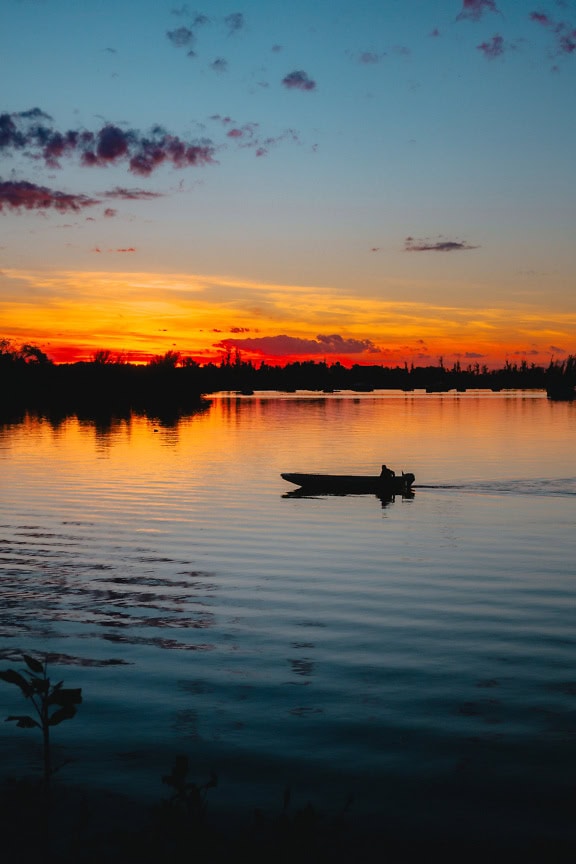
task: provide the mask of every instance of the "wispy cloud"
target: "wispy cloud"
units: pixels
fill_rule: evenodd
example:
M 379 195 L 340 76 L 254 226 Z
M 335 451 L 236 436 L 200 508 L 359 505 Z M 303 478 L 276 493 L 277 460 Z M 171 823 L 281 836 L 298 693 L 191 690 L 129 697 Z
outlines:
M 463 0 L 462 10 L 457 17 L 457 20 L 467 19 L 474 20 L 479 20 L 485 12 L 491 12 L 500 14 L 498 9 L 494 0 Z
M 405 251 L 412 252 L 422 252 L 431 251 L 444 252 L 463 251 L 475 249 L 480 247 L 472 245 L 465 241 L 440 239 L 436 240 L 424 239 L 418 239 L 411 237 L 405 238 Z
M 6 208 L 13 210 L 41 210 L 54 209 L 60 212 L 80 211 L 85 208 L 101 203 L 100 201 L 85 195 L 71 194 L 41 186 L 25 181 L 7 181 L 0 183 L 0 213 Z
M 289 89 L 297 89 L 306 91 L 310 91 L 316 89 L 316 82 L 310 78 L 306 72 L 302 70 L 296 70 L 286 75 L 282 81 L 282 84 Z
M 358 56 L 358 62 L 365 65 L 374 65 L 379 63 L 386 56 L 386 52 L 366 51 L 362 51 Z
M 572 24 L 565 21 L 558 22 L 553 20 L 548 14 L 534 10 L 529 16 L 530 20 L 546 28 L 553 34 L 556 44 L 556 54 L 573 54 L 576 50 L 576 27 Z
M 233 35 L 239 31 L 244 27 L 245 23 L 244 15 L 241 13 L 232 13 L 224 18 L 224 22 L 228 30 L 229 35 Z
M 500 56 L 504 53 L 505 47 L 503 36 L 497 35 L 493 36 L 491 40 L 483 42 L 477 46 L 477 49 L 483 53 L 488 59 L 493 59 Z
M 162 197 L 162 193 L 149 191 L 140 189 L 130 189 L 121 187 L 117 187 L 101 194 L 107 198 L 127 200 L 148 200 L 160 197 Z
M 210 68 L 214 71 L 221 74 L 228 71 L 228 62 L 226 59 L 219 57 L 214 60 L 210 65 Z

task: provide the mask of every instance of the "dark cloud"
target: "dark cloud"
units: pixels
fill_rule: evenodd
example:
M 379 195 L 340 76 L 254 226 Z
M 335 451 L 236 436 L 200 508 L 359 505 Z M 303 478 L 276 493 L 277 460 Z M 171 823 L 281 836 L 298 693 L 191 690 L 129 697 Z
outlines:
M 104 211 L 104 216 L 107 218 L 111 218 L 116 216 L 117 214 L 117 210 L 113 208 L 106 208 Z
M 250 328 L 238 326 L 235 326 L 230 328 L 230 332 L 234 334 L 239 333 L 243 333 L 250 332 Z
M 166 32 L 166 36 L 173 45 L 178 48 L 182 47 L 191 46 L 195 40 L 195 36 L 192 30 L 187 27 L 183 26 L 174 30 Z
M 225 339 L 213 346 L 225 350 L 234 348 L 271 356 L 293 356 L 298 355 L 313 356 L 333 354 L 348 354 L 377 353 L 379 349 L 370 339 L 361 340 L 350 338 L 344 338 L 338 334 L 326 335 L 318 335 L 315 340 L 284 335 L 238 339 Z
M 567 353 L 565 349 L 558 346 L 550 345 L 549 350 L 556 354 L 563 354 Z
M 316 82 L 309 78 L 306 72 L 298 70 L 290 73 L 282 80 L 282 84 L 289 89 L 296 89 L 308 91 L 314 90 L 316 87 Z
M 405 240 L 405 250 L 410 252 L 414 251 L 418 252 L 431 251 L 449 252 L 456 251 L 464 251 L 479 248 L 479 247 L 471 245 L 465 241 L 450 241 L 441 239 L 436 241 L 432 241 L 428 239 L 416 239 L 408 236 Z
M 492 12 L 500 14 L 494 0 L 463 0 L 463 6 L 461 11 L 456 20 L 468 19 L 475 20 L 479 20 L 485 12 Z
M 180 168 L 214 163 L 214 147 L 211 141 L 186 142 L 156 126 L 146 136 L 137 130 L 125 130 L 113 124 L 107 123 L 97 132 L 71 130 L 61 133 L 45 123 L 36 122 L 38 115 L 28 116 L 30 112 L 20 114 L 0 114 L 0 153 L 19 151 L 32 158 L 43 158 L 49 168 L 59 168 L 61 159 L 77 154 L 83 166 L 98 167 L 127 162 L 129 172 L 143 176 L 147 176 L 164 163 Z M 47 115 L 42 115 L 41 119 L 46 119 Z
M 465 359 L 481 359 L 485 357 L 487 355 L 480 353 L 467 351 L 463 355 Z
M 41 210 L 54 209 L 60 212 L 80 211 L 82 209 L 102 202 L 84 195 L 78 195 L 70 194 L 40 186 L 26 181 L 8 181 L 0 183 L 0 213 L 5 207 L 14 210 Z
M 477 46 L 477 50 L 481 51 L 488 59 L 493 59 L 500 56 L 504 53 L 505 47 L 503 37 L 497 34 L 498 35 L 493 36 L 491 40 L 484 42 Z
M 103 193 L 103 196 L 109 198 L 127 200 L 147 200 L 162 197 L 162 193 L 154 192 L 138 189 L 132 189 L 117 187 L 115 189 L 109 190 Z
M 244 17 L 242 13 L 232 13 L 224 18 L 224 21 L 228 30 L 229 36 L 237 32 L 243 28 L 245 23 Z

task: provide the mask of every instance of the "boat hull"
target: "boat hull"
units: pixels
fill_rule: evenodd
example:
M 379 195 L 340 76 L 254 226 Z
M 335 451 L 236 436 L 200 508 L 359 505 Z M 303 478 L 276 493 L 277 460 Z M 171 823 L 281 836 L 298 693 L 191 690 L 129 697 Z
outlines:
M 327 494 L 365 494 L 390 495 L 410 493 L 414 479 L 414 475 L 410 473 L 392 477 L 383 477 L 379 475 L 338 475 L 295 473 L 281 473 L 282 478 L 306 491 Z

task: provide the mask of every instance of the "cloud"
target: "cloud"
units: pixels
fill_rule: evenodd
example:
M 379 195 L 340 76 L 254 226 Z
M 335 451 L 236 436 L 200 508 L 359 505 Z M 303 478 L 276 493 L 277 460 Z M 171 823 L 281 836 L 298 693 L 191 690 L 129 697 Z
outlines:
M 566 349 L 562 348 L 558 346 L 550 345 L 549 350 L 556 354 L 556 353 L 561 354 L 567 354 Z
M 553 26 L 553 22 L 551 18 L 547 14 L 539 12 L 532 12 L 529 16 L 530 20 L 534 21 L 544 26 Z
M 254 150 L 257 157 L 266 156 L 271 148 L 287 140 L 297 143 L 301 143 L 297 132 L 293 129 L 287 129 L 278 135 L 263 137 L 259 134 L 259 124 L 255 122 L 248 122 L 241 124 L 228 115 L 215 114 L 210 117 L 211 120 L 220 124 L 226 129 L 226 137 L 239 148 L 250 148 Z
M 551 17 L 544 13 L 540 12 L 531 12 L 529 18 L 533 21 L 548 29 L 553 33 L 556 40 L 556 50 L 558 54 L 573 54 L 576 50 L 576 27 L 566 22 L 555 22 Z
M 210 64 L 210 68 L 214 71 L 220 73 L 225 73 L 228 69 L 228 62 L 223 58 L 217 58 Z
M 191 46 L 195 40 L 195 35 L 190 28 L 183 26 L 174 30 L 165 32 L 167 37 L 176 48 Z
M 112 253 L 133 253 L 137 251 L 135 247 L 127 247 L 125 248 L 108 249 L 107 252 Z M 93 247 L 92 251 L 100 254 L 102 253 L 102 249 L 98 247 Z
M 438 251 L 442 252 L 463 251 L 480 248 L 464 241 L 453 240 L 455 241 L 442 240 L 432 241 L 428 239 L 416 239 L 408 236 L 405 240 L 405 251 L 411 252 Z
M 386 52 L 363 51 L 359 55 L 358 59 L 360 63 L 367 65 L 373 65 L 378 63 L 386 56 Z
M 227 350 L 233 348 L 270 356 L 320 355 L 335 354 L 349 354 L 378 353 L 379 349 L 370 339 L 359 340 L 352 338 L 345 338 L 337 334 L 327 335 L 319 335 L 314 339 L 309 339 L 294 337 L 283 334 L 282 335 L 236 339 L 227 338 L 214 345 L 215 348 Z
M 301 70 L 297 70 L 286 75 L 282 82 L 285 87 L 289 89 L 297 89 L 306 91 L 310 91 L 316 89 L 316 82 L 310 79 L 306 72 Z
M 232 13 L 225 17 L 224 21 L 228 29 L 229 35 L 232 35 L 240 30 L 244 27 L 245 22 L 244 17 L 242 13 Z
M 81 209 L 101 203 L 99 200 L 83 195 L 76 195 L 54 190 L 25 181 L 9 181 L 0 183 L 0 213 L 6 207 L 12 210 L 24 209 L 29 210 L 39 210 L 54 209 L 60 212 L 80 211 Z
M 117 210 L 113 208 L 106 208 L 104 211 L 104 216 L 108 218 L 111 218 L 116 216 L 117 214 Z
M 154 192 L 138 189 L 131 189 L 120 187 L 116 187 L 115 189 L 109 190 L 103 193 L 103 196 L 109 198 L 127 200 L 148 200 L 160 197 L 162 197 L 162 193 Z
M 500 13 L 495 4 L 494 0 L 463 0 L 463 7 L 456 20 L 468 19 L 473 20 L 479 20 L 486 11 L 500 14 Z
M 494 35 L 490 41 L 484 42 L 477 46 L 477 50 L 481 51 L 488 59 L 493 59 L 504 54 L 504 42 L 503 37 L 499 35 Z
M 10 156 L 10 152 L 21 151 L 31 158 L 43 158 L 47 166 L 54 169 L 59 168 L 61 159 L 75 155 L 80 156 L 80 163 L 86 167 L 98 167 L 127 162 L 129 171 L 140 176 L 148 176 L 162 164 L 167 163 L 177 168 L 214 163 L 215 148 L 211 141 L 186 142 L 156 126 L 146 135 L 134 129 L 125 130 L 108 122 L 98 132 L 70 130 L 63 133 L 53 129 L 50 125 L 35 121 L 51 119 L 37 108 L 30 112 L 0 115 L 0 152 Z

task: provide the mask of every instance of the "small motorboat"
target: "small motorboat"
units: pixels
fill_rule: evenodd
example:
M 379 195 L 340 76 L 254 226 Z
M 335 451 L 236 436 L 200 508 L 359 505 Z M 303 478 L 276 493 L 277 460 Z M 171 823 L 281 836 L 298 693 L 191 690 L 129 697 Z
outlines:
M 402 472 L 399 476 L 387 468 L 379 475 L 338 475 L 307 473 L 282 473 L 281 477 L 285 480 L 296 485 L 304 492 L 318 494 L 373 494 L 386 496 L 401 495 L 412 495 L 411 488 L 415 480 L 415 474 Z

